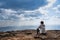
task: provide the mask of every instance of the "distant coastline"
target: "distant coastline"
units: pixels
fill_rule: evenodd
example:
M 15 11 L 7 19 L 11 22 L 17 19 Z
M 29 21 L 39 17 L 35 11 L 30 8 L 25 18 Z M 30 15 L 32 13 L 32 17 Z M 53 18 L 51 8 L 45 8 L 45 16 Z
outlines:
M 24 26 L 20 27 L 12 26 L 9 26 L 5 27 L 0 27 L 0 32 L 11 31 L 21 30 L 25 30 L 32 29 L 36 30 L 38 26 Z M 46 26 L 46 30 L 60 30 L 60 25 L 55 25 L 57 26 Z

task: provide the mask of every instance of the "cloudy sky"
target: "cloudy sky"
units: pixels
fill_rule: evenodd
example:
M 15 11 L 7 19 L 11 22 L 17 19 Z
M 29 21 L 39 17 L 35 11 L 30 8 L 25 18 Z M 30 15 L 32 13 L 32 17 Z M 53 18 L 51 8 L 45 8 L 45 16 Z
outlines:
M 43 20 L 44 21 L 46 25 L 60 25 L 60 0 L 0 0 L 0 27 L 13 26 L 34 26 L 39 25 L 40 21 Z

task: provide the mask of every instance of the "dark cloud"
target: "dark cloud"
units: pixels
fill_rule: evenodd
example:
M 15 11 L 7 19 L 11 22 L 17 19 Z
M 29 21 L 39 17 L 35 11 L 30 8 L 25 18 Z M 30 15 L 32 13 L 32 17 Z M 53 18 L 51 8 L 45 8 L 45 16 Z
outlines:
M 4 3 L 4 5 L 0 6 L 0 8 L 5 8 L 16 9 L 20 9 L 31 10 L 38 9 L 36 8 L 41 7 L 47 4 L 47 1 L 45 0 L 0 0 L 1 3 Z

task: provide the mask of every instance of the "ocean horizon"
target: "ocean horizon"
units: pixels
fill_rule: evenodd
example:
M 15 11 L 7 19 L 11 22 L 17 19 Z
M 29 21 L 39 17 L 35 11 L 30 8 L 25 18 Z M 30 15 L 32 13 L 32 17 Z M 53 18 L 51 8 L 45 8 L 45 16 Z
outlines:
M 15 26 L 8 26 L 6 27 L 0 27 L 0 32 L 11 31 L 22 30 L 28 30 L 33 29 L 35 30 L 39 27 L 37 26 L 17 26 L 19 27 Z M 48 30 L 60 30 L 60 25 L 55 25 L 51 26 L 46 26 L 45 29 Z

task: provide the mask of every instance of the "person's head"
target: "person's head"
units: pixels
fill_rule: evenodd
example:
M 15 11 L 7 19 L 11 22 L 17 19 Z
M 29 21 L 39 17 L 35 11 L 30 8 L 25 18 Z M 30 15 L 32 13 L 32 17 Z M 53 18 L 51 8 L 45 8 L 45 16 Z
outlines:
M 39 22 L 42 24 L 44 24 L 44 21 Z

